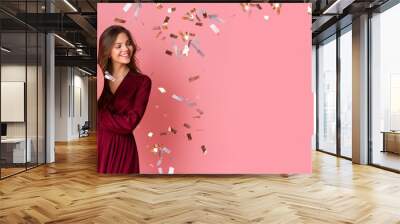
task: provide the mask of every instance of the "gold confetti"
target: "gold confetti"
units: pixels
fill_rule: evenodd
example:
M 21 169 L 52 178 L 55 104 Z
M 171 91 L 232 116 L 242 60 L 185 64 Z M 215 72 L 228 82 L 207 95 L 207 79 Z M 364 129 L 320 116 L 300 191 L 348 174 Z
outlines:
M 192 82 L 199 79 L 201 77 L 198 75 L 190 77 L 189 77 L 188 81 L 191 82 Z
M 282 7 L 280 3 L 271 3 L 272 7 L 273 11 L 274 10 L 279 14 L 280 14 L 281 8 Z
M 156 3 L 156 8 L 158 9 L 162 9 L 163 7 L 161 3 Z
M 166 54 L 171 56 L 171 55 L 174 53 L 169 50 L 166 50 L 165 52 Z
M 243 11 L 248 12 L 250 11 L 250 7 L 249 3 L 240 3 L 241 7 L 242 7 Z
M 177 9 L 174 7 L 172 8 L 168 8 L 167 11 L 169 13 L 171 13 L 175 11 Z
M 211 24 L 210 27 L 212 31 L 216 34 L 219 34 L 220 30 L 218 28 L 215 24 Z
M 185 123 L 184 122 L 183 126 L 189 129 L 192 127 L 188 124 L 186 123 Z
M 179 32 L 179 34 L 184 42 L 188 41 L 189 39 L 189 35 L 191 35 L 187 32 L 183 33 L 184 32 Z
M 170 126 L 168 128 L 168 132 L 170 132 L 174 134 L 178 133 L 176 132 L 178 131 Z
M 188 133 L 186 134 L 189 141 L 193 139 L 192 138 L 191 133 Z
M 121 23 L 125 23 L 126 21 L 126 20 L 118 18 L 114 18 L 114 22 Z
M 201 20 L 197 14 L 195 16 L 199 23 L 200 21 L 201 23 Z
M 156 36 L 157 39 L 162 33 L 162 31 L 159 31 Z
M 164 94 L 165 92 L 166 94 L 166 92 L 165 88 L 161 87 L 158 87 L 158 89 L 160 92 Z
M 207 150 L 204 144 L 203 146 L 202 144 L 201 149 L 204 155 L 205 154 L 207 153 Z
M 168 29 L 168 22 L 170 18 L 169 16 L 166 16 L 161 27 L 164 29 Z

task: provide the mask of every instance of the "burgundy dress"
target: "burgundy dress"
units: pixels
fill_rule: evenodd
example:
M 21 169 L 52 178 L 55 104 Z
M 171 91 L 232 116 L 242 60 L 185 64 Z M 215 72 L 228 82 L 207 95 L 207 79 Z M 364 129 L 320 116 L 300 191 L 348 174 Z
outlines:
M 140 121 L 145 111 L 148 101 L 151 88 L 151 80 L 148 76 L 130 71 L 125 77 L 118 87 L 114 94 L 110 93 L 110 98 L 104 107 L 98 108 L 97 131 L 98 163 L 97 169 L 99 173 L 113 173 L 117 174 L 139 173 L 139 161 L 136 143 L 133 135 L 133 131 Z M 106 81 L 104 85 L 108 85 Z

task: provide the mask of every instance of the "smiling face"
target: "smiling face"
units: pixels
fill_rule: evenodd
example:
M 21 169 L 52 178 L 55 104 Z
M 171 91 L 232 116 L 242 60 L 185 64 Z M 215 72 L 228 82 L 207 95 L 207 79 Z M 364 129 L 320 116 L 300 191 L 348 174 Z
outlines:
M 132 42 L 129 38 L 127 34 L 122 32 L 123 33 L 119 33 L 114 43 L 111 51 L 110 54 L 111 59 L 113 64 L 117 63 L 122 64 L 129 64 L 131 61 L 132 56 L 133 52 L 133 47 Z

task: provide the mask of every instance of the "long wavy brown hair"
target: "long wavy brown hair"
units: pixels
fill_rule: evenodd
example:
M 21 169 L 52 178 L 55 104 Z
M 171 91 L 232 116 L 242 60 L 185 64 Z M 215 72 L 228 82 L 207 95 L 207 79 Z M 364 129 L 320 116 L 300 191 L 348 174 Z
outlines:
M 106 71 L 111 71 L 112 67 L 112 63 L 110 55 L 111 55 L 111 51 L 116 40 L 118 35 L 121 33 L 125 33 L 127 36 L 133 47 L 132 55 L 130 59 L 130 63 L 126 65 L 130 68 L 131 72 L 137 73 L 141 72 L 136 63 L 137 61 L 135 57 L 136 52 L 138 48 L 133 39 L 131 33 L 127 29 L 122 26 L 114 25 L 109 27 L 104 31 L 100 37 L 99 41 L 98 56 L 98 63 L 104 75 Z M 101 95 L 98 101 L 98 108 L 103 108 L 109 101 L 112 96 L 111 92 L 107 83 L 107 79 L 104 78 L 104 87 Z

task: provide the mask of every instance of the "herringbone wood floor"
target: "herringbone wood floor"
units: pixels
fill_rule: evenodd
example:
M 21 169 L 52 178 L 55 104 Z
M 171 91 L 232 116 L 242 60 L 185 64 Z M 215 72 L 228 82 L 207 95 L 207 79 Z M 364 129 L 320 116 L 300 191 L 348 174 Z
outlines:
M 355 165 L 348 161 L 318 152 L 313 153 L 313 175 L 217 175 L 153 176 L 106 176 L 96 174 L 96 144 L 94 136 L 66 144 L 57 144 L 56 151 L 57 163 L 40 167 L 7 179 L 0 181 L 0 223 L 180 223 L 358 223 L 400 223 L 400 175 L 372 167 Z

